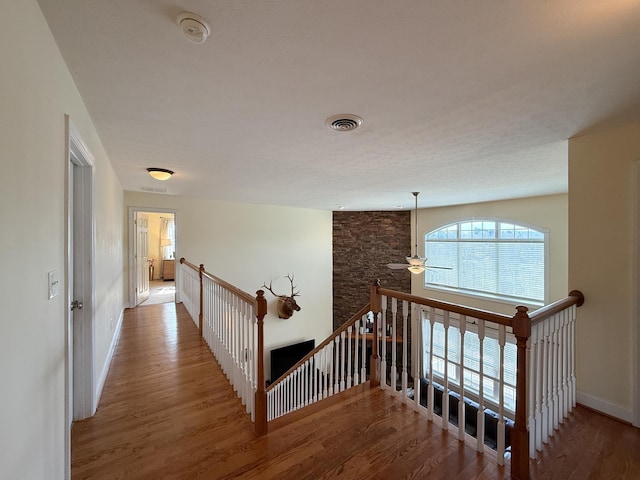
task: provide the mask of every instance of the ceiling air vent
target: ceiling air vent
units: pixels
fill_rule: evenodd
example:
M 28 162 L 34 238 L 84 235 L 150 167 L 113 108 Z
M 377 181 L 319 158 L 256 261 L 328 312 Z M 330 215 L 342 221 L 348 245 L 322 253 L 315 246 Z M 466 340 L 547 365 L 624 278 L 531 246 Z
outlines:
M 363 120 L 359 116 L 351 114 L 339 114 L 329 117 L 325 122 L 328 127 L 332 130 L 342 132 L 351 131 L 357 128 L 362 125 Z
M 158 188 L 142 186 L 143 187 L 140 187 L 142 191 L 150 192 L 155 193 L 166 193 L 167 189 L 165 188 Z

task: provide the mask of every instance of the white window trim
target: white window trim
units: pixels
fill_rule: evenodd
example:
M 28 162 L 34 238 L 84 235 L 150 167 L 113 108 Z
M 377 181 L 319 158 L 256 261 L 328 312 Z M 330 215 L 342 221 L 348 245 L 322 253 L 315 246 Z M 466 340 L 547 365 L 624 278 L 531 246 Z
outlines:
M 442 228 L 456 224 L 471 222 L 489 221 L 510 224 L 536 230 L 544 235 L 543 245 L 544 251 L 544 300 L 542 301 L 522 297 L 503 295 L 486 292 L 475 291 L 453 287 L 426 283 L 426 272 L 422 274 L 423 276 L 422 286 L 424 290 L 431 290 L 437 292 L 443 292 L 477 299 L 493 301 L 510 305 L 514 304 L 535 307 L 540 307 L 549 303 L 549 252 L 550 234 L 549 229 L 525 222 L 507 218 L 487 216 L 488 217 L 470 217 L 459 219 L 455 221 L 442 224 L 423 234 L 423 246 L 426 256 L 426 249 L 427 235 Z M 427 264 L 431 263 L 427 260 Z

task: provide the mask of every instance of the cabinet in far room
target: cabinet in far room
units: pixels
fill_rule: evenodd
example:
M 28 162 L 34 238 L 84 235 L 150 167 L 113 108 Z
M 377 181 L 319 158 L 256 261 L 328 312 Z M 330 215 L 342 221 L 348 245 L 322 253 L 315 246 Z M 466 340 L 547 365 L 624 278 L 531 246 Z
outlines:
M 163 269 L 163 280 L 167 281 L 168 280 L 174 280 L 175 270 L 175 260 L 173 259 L 166 259 L 162 261 Z

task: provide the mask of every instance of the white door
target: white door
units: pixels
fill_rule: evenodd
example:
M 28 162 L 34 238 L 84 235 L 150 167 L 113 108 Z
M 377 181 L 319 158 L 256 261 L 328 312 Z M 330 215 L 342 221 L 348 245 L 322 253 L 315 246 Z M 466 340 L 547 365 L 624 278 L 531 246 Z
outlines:
M 65 477 L 70 479 L 71 451 L 70 442 L 72 421 L 89 417 L 95 413 L 93 366 L 93 306 L 95 302 L 94 274 L 95 252 L 93 201 L 93 172 L 94 158 L 71 124 L 68 116 L 64 116 L 68 142 L 68 176 L 65 188 L 67 192 L 67 209 L 65 217 L 67 227 L 65 261 L 65 295 L 68 305 L 66 320 L 67 343 L 65 381 L 66 385 L 65 412 Z
M 149 279 L 148 256 L 148 232 L 149 216 L 141 212 L 136 212 L 136 217 L 134 222 L 135 232 L 135 250 L 134 254 L 136 277 L 136 306 L 149 298 Z

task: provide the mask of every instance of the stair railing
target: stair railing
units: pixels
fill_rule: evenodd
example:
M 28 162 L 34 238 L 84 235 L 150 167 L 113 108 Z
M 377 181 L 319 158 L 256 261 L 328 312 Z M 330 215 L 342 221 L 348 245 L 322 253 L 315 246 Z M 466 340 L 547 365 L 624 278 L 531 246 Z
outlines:
M 582 305 L 584 298 L 579 291 L 571 291 L 568 297 L 536 311 L 529 316 L 527 307 L 518 306 L 513 317 L 420 297 L 382 288 L 376 281 L 371 290 L 371 306 L 376 318 L 377 339 L 372 348 L 372 363 L 376 363 L 381 387 L 388 389 L 447 430 L 452 429 L 460 440 L 473 442 L 479 452 L 484 452 L 488 428 L 495 430 L 495 453 L 498 464 L 504 465 L 506 444 L 510 442 L 511 476 L 516 479 L 529 479 L 529 456 L 536 453 L 531 443 L 535 437 L 537 449 L 575 404 L 575 352 L 573 339 L 576 307 Z M 508 415 L 505 400 L 505 357 L 507 352 L 514 353 L 516 358 L 515 392 L 514 412 Z M 485 398 L 488 361 L 484 356 L 483 345 L 490 337 L 498 351 L 498 372 L 492 375 L 493 389 L 498 393 L 491 399 Z M 436 325 L 446 347 L 442 351 L 434 352 Z M 465 358 L 465 345 L 474 345 L 479 357 Z M 426 384 L 426 393 L 420 390 Z
M 575 333 L 576 309 L 584 303 L 584 297 L 580 291 L 572 291 L 567 298 L 535 311 L 530 315 L 531 323 L 531 334 L 528 345 L 528 396 L 529 456 L 534 460 L 537 451 L 541 451 L 543 446 L 576 405 L 575 356 Z
M 271 421 L 286 414 L 317 402 L 364 383 L 368 380 L 368 363 L 370 359 L 367 353 L 367 347 L 374 337 L 370 305 L 366 305 L 326 339 L 270 385 L 266 388 L 267 400 L 267 420 Z M 367 333 L 367 325 L 371 325 L 371 332 Z
M 502 465 L 510 442 L 511 478 L 529 479 L 529 462 L 575 405 L 575 332 L 576 308 L 585 303 L 582 293 L 574 290 L 565 298 L 528 314 L 528 307 L 518 306 L 513 317 L 385 289 L 377 282 L 371 286 L 371 302 L 266 389 L 264 379 L 264 339 L 263 322 L 267 309 L 263 290 L 254 297 L 206 272 L 203 265 L 197 266 L 181 258 L 179 272 L 181 276 L 181 298 L 200 331 L 250 414 L 258 434 L 265 434 L 271 420 L 366 382 L 390 390 L 446 430 L 451 429 L 462 442 L 471 439 L 479 452 L 485 452 L 488 407 L 497 408 L 497 413 L 492 410 L 496 440 L 495 451 L 497 462 Z M 498 343 L 499 371 L 493 378 L 497 383 L 498 399 L 485 398 L 485 365 L 483 344 L 491 338 Z M 505 358 L 508 344 L 516 347 L 515 399 L 513 412 L 510 416 L 505 405 Z M 475 366 L 465 366 L 465 337 L 472 337 L 479 347 Z M 433 341 L 436 325 L 443 330 L 445 348 L 436 355 Z M 465 379 L 466 370 L 478 373 L 474 392 Z M 473 436 L 467 435 L 470 423 L 474 430 Z M 435 410 L 440 393 L 440 411 Z M 426 394 L 422 393 L 422 382 L 426 383 Z M 424 338 L 429 339 L 429 347 L 425 348 Z M 453 418 L 457 425 L 449 425 Z
M 181 288 L 180 297 L 195 323 L 196 319 L 200 334 L 205 341 L 233 387 L 254 424 L 256 432 L 260 434 L 266 433 L 266 396 L 264 386 L 264 334 L 263 321 L 267 311 L 267 303 L 262 290 L 258 290 L 255 297 L 207 272 L 202 264 L 197 266 L 181 258 L 179 271 Z

